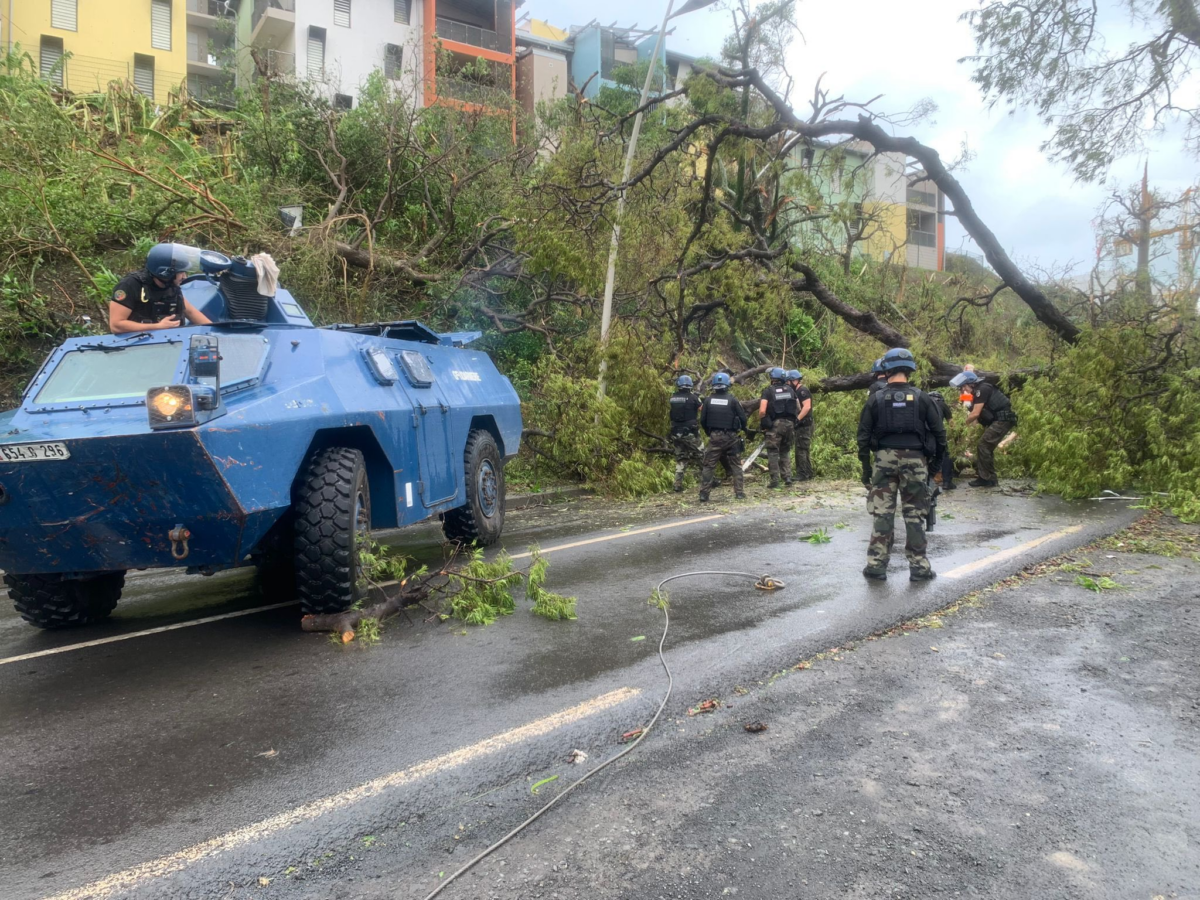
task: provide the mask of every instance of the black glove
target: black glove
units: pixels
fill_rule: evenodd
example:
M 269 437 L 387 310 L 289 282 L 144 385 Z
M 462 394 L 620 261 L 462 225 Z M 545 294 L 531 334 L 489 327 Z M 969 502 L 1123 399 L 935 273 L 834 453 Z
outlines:
M 869 487 L 871 483 L 873 471 L 872 468 L 872 457 L 870 451 L 861 451 L 859 457 L 862 467 L 862 481 L 863 485 Z

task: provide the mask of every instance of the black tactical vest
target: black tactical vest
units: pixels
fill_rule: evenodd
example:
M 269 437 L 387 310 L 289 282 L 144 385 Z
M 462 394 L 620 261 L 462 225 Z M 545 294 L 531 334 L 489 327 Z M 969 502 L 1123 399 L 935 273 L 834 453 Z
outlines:
M 913 449 L 927 451 L 927 431 L 925 422 L 920 410 L 921 392 L 908 383 L 898 384 L 889 384 L 873 396 L 872 401 L 875 405 L 874 426 L 872 433 L 872 446 L 896 449 Z
M 733 409 L 733 405 L 740 402 L 730 394 L 722 392 L 711 395 L 706 402 L 706 427 L 709 431 L 718 430 L 732 431 L 736 430 L 739 420 Z
M 799 412 L 795 394 L 789 385 L 783 384 L 775 384 L 770 387 L 772 397 L 768 405 L 768 410 L 772 420 L 790 417 L 794 419 Z
M 673 432 L 694 431 L 698 429 L 698 399 L 692 391 L 681 390 L 674 393 L 670 399 L 670 419 Z

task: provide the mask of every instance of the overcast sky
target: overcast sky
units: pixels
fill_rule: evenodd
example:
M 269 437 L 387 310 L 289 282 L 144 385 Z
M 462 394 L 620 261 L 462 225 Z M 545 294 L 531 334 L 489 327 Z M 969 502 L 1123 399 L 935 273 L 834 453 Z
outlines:
M 857 0 L 853 4 L 798 0 L 797 17 L 802 33 L 793 44 L 789 67 L 802 105 L 817 77 L 826 72 L 825 86 L 856 100 L 884 94 L 875 107 L 890 114 L 905 110 L 927 97 L 937 104 L 938 112 L 909 131 L 948 160 L 956 158 L 964 141 L 976 158 L 958 175 L 985 221 L 1020 262 L 1056 267 L 1075 262 L 1081 271 L 1089 267 L 1096 251 L 1091 225 L 1110 188 L 1076 183 L 1063 167 L 1050 163 L 1038 148 L 1049 132 L 1036 118 L 987 109 L 971 79 L 971 64 L 957 62 L 974 51 L 969 26 L 958 21 L 961 13 L 975 6 L 974 0 L 921 0 L 918 5 L 879 0 Z M 663 0 L 528 0 L 520 11 L 564 28 L 598 19 L 604 24 L 656 28 L 666 7 Z M 670 48 L 694 56 L 715 55 L 730 27 L 729 13 L 712 7 L 675 19 Z M 1151 183 L 1178 194 L 1191 183 L 1199 166 L 1183 153 L 1178 136 L 1156 139 L 1149 156 Z M 1144 156 L 1120 161 L 1112 176 L 1119 183 L 1139 181 Z M 954 219 L 948 219 L 947 248 L 957 250 L 965 237 Z M 1125 43 L 1122 35 L 1114 35 L 1117 47 Z

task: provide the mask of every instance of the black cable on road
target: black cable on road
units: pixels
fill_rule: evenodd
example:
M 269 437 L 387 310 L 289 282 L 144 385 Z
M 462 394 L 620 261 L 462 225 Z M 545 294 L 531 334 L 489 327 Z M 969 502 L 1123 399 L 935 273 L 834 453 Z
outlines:
M 663 654 L 663 649 L 669 630 L 669 603 L 660 602 L 659 607 L 664 615 L 664 626 L 658 647 L 659 660 L 667 677 L 667 689 L 654 715 L 638 736 L 625 748 L 575 781 L 525 820 L 454 872 L 423 899 L 433 900 L 453 882 L 519 834 L 587 780 L 633 751 L 649 733 L 657 722 L 670 699 L 673 688 L 673 677 Z M 693 571 L 670 576 L 659 582 L 653 595 L 658 595 L 666 584 L 678 579 L 701 576 L 718 576 L 741 577 L 753 579 L 757 589 L 771 591 L 784 587 L 783 583 L 776 580 L 767 575 L 757 575 L 741 572 L 717 571 Z

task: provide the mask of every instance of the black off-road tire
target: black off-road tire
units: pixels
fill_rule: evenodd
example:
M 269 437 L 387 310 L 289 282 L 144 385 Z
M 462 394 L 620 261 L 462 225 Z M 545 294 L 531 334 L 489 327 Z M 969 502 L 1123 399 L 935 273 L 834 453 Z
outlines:
M 442 521 L 444 534 L 448 540 L 489 546 L 497 542 L 501 536 L 504 518 L 505 487 L 502 456 L 492 434 L 485 430 L 474 430 L 469 434 L 464 453 L 466 494 L 466 504 L 443 514 Z
M 25 575 L 5 574 L 4 580 L 16 609 L 24 620 L 42 629 L 53 630 L 85 626 L 106 618 L 113 612 L 120 598 L 125 582 L 125 571 L 103 573 L 86 579 L 66 579 L 57 574 Z
M 331 448 L 316 453 L 310 461 L 298 486 L 294 504 L 294 535 L 296 588 L 304 613 L 323 614 L 345 611 L 364 596 L 358 559 L 361 543 L 370 536 L 370 493 L 364 458 L 360 451 L 347 448 Z

